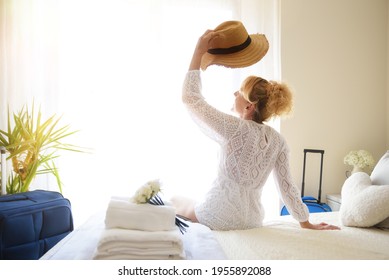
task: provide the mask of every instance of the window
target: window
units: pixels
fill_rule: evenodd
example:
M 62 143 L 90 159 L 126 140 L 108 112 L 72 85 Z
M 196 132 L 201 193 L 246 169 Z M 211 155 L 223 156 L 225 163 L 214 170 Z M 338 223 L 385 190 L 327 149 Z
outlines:
M 247 74 L 261 75 L 269 79 L 279 79 L 277 1 L 216 1 L 90 0 L 66 0 L 40 1 L 36 0 L 13 3 L 3 3 L 5 16 L 1 23 L 7 30 L 0 54 L 6 59 L 1 78 L 3 83 L 1 111 L 8 102 L 15 110 L 34 98 L 48 114 L 56 113 L 63 114 L 63 121 L 81 131 L 71 140 L 76 144 L 92 148 L 92 154 L 64 154 L 59 159 L 60 172 L 64 185 L 64 195 L 71 199 L 76 222 L 83 219 L 106 202 L 113 195 L 132 195 L 135 189 L 147 180 L 157 178 L 162 180 L 165 195 L 182 194 L 197 198 L 204 194 L 212 181 L 217 162 L 217 146 L 202 134 L 189 118 L 181 102 L 181 87 L 197 39 L 206 29 L 215 27 L 221 22 L 232 19 L 244 21 L 249 33 L 266 33 L 272 48 L 260 64 L 240 70 L 211 66 L 203 75 L 204 94 L 212 104 L 225 111 L 230 110 L 233 100 L 233 93 Z

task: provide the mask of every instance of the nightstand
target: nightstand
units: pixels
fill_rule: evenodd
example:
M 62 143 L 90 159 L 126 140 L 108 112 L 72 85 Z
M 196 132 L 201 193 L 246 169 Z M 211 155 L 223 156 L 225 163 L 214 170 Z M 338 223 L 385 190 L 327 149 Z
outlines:
M 341 202 L 341 195 L 339 194 L 328 194 L 326 195 L 327 203 L 333 211 L 338 211 L 340 210 Z

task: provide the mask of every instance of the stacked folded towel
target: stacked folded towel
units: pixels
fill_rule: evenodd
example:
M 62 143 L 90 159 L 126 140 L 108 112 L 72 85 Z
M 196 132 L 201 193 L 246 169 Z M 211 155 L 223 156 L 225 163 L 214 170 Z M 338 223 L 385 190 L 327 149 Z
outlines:
M 178 229 L 171 231 L 160 231 L 146 232 L 134 230 L 116 229 L 109 229 L 104 231 L 98 244 L 97 252 L 94 259 L 139 259 L 180 259 L 184 258 L 183 245 L 179 230 Z
M 130 202 L 130 198 L 116 197 L 112 197 L 107 208 L 105 222 L 106 228 L 117 228 L 147 231 L 167 231 L 175 229 L 175 208 L 167 205 L 161 205 L 157 206 L 149 204 L 138 204 Z
M 129 198 L 119 197 L 113 197 L 110 201 L 106 212 L 105 223 L 105 228 L 100 238 L 94 258 L 95 259 L 183 259 L 185 256 L 183 246 L 182 236 L 175 224 L 175 211 L 174 207 L 164 205 L 138 204 L 131 202 Z

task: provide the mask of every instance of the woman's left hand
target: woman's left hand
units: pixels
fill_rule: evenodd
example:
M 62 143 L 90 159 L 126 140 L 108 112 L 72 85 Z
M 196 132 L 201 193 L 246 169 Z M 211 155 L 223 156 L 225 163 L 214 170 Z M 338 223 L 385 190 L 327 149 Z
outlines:
M 304 222 L 300 222 L 300 226 L 303 228 L 311 229 L 316 230 L 340 230 L 340 227 L 334 225 L 328 224 L 323 222 L 319 224 L 312 224 L 308 221 Z

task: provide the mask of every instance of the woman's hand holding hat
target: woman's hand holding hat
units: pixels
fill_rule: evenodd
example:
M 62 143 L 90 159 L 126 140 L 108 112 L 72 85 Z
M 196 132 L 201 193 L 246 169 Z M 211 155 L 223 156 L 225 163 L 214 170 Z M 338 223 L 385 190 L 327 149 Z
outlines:
M 213 30 L 207 30 L 199 39 L 196 47 L 198 50 L 204 53 L 208 51 L 211 47 L 212 49 L 212 43 L 215 38 L 219 36 L 219 34 Z
M 190 65 L 189 70 L 199 70 L 201 65 L 201 59 L 204 54 L 210 49 L 213 47 L 212 43 L 214 39 L 220 37 L 220 34 L 216 32 L 213 30 L 207 30 L 198 40 L 196 47 L 193 54 L 192 60 Z

